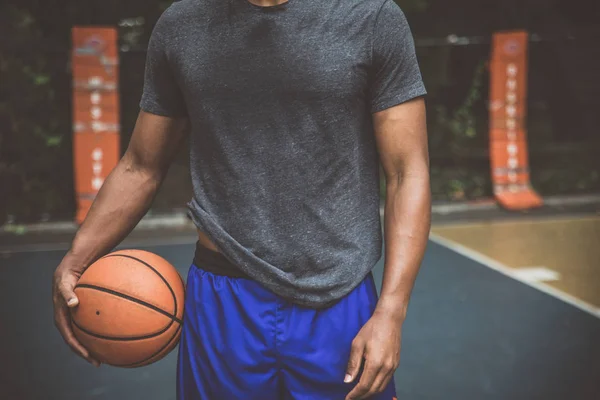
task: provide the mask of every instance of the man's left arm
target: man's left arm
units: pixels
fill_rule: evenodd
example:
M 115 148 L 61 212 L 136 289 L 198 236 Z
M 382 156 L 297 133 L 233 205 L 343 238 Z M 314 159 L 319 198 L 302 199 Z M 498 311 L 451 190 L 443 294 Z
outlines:
M 406 317 L 409 300 L 425 251 L 430 227 L 431 205 L 425 102 L 422 97 L 415 99 L 373 114 L 373 120 L 378 149 L 386 181 L 385 215 L 384 219 L 385 261 L 383 284 L 379 300 L 372 318 L 365 325 L 353 341 L 346 382 L 356 379 L 362 365 L 363 371 L 357 386 L 347 395 L 347 400 L 364 399 L 384 390 L 399 365 L 402 327 Z

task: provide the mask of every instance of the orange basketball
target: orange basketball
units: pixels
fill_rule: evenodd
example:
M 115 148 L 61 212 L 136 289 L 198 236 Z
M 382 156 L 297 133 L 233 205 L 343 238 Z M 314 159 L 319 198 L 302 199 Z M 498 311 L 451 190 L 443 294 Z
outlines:
M 79 305 L 72 310 L 72 324 L 74 333 L 82 345 L 100 362 L 119 367 L 138 367 L 150 364 L 159 360 L 168 354 L 178 343 L 182 326 L 184 299 L 184 283 L 175 268 L 167 261 L 159 256 L 149 252 L 138 250 L 121 250 L 104 256 L 90 266 L 81 277 L 75 288 L 75 292 L 79 299 Z

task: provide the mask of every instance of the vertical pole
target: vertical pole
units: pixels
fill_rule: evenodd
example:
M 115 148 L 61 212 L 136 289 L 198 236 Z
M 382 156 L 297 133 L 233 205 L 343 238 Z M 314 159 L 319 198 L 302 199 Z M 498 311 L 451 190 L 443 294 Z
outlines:
M 74 27 L 72 31 L 73 48 L 72 53 L 73 88 L 73 147 L 76 201 L 76 222 L 82 223 L 105 179 L 117 163 L 120 156 L 120 142 L 119 109 L 117 32 L 115 28 Z

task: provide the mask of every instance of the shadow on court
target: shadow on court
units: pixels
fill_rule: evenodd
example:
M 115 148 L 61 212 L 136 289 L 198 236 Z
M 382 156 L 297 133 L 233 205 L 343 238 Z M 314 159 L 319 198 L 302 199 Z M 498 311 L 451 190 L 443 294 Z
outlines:
M 399 399 L 458 399 L 462 400 L 499 399 L 591 400 L 600 398 L 600 320 L 560 301 L 497 273 L 436 244 L 430 243 L 416 286 L 404 331 L 401 365 L 395 376 Z M 53 271 L 64 251 L 50 250 L 43 252 L 0 254 L 0 309 L 2 317 L 0 328 L 0 399 L 80 400 L 84 399 L 163 400 L 175 399 L 175 375 L 176 351 L 155 365 L 129 370 L 103 366 L 97 369 L 74 356 L 63 342 L 52 323 L 51 278 Z M 185 278 L 195 248 L 191 244 L 139 247 L 161 255 L 174 264 Z M 375 269 L 376 282 L 381 282 L 382 262 Z

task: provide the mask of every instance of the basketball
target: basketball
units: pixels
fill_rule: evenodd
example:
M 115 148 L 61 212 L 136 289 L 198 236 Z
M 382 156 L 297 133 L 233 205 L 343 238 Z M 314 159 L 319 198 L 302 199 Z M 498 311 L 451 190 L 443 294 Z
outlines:
M 157 255 L 146 251 L 136 250 L 121 250 L 104 256 L 91 265 L 82 275 L 75 288 L 75 292 L 79 299 L 79 305 L 71 310 L 73 331 L 78 340 L 100 362 L 119 367 L 133 368 L 150 364 L 161 359 L 174 349 L 180 338 L 183 314 L 184 296 L 184 283 L 177 271 L 169 262 Z

